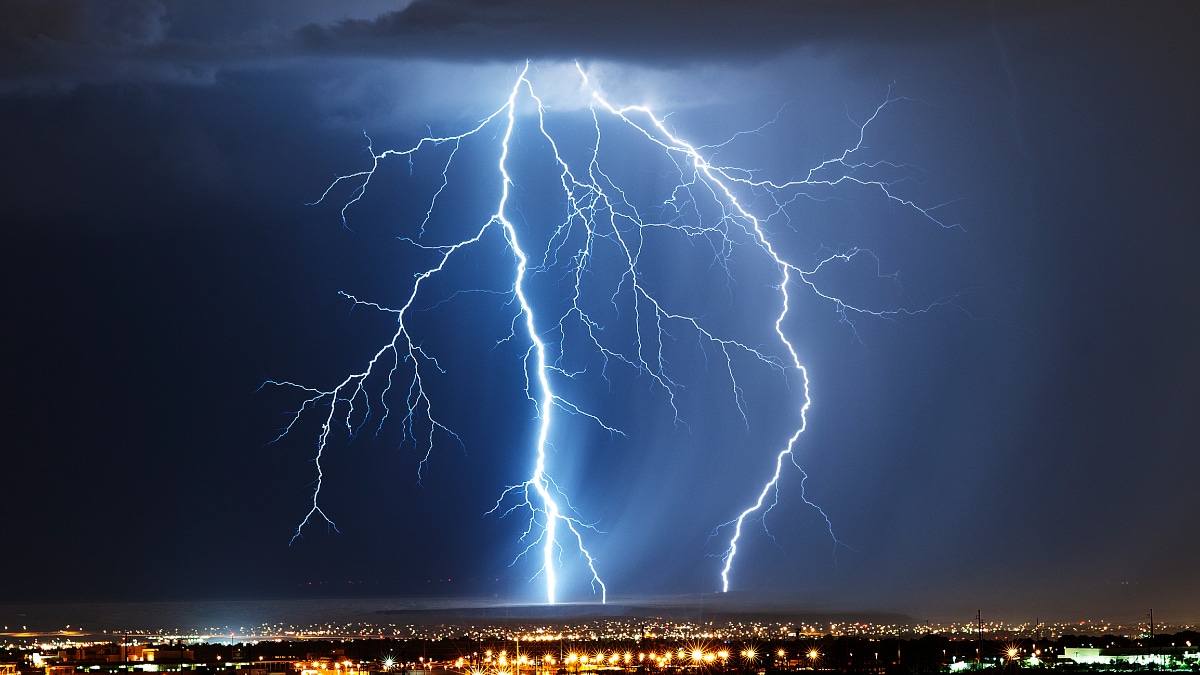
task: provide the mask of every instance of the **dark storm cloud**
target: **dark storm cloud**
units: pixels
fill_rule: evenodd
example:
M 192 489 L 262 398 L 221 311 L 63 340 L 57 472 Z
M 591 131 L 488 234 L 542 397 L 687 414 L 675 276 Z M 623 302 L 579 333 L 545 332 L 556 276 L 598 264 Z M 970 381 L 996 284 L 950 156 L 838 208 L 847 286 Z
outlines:
M 405 3 L 385 0 L 370 0 L 347 6 L 303 0 L 291 3 L 280 0 L 246 3 L 224 0 L 200 4 L 166 0 L 116 0 L 108 2 L 79 2 L 72 0 L 14 0 L 0 5 L 0 89 L 68 89 L 81 83 L 166 82 L 209 84 L 223 67 L 270 67 L 295 51 L 294 31 L 302 25 L 374 16 Z
M 478 0 L 425 0 L 371 20 L 349 20 L 330 26 L 308 25 L 299 32 L 302 44 L 315 51 L 404 56 L 423 56 L 454 60 L 572 57 L 662 63 L 751 60 L 765 58 L 796 47 L 830 45 L 845 41 L 876 43 L 936 39 L 991 20 L 997 12 L 986 4 L 934 0 L 921 3 L 899 3 L 870 0 L 753 0 L 742 2 L 670 0 L 649 3 L 636 0 L 561 2 L 550 0 L 485 2 Z M 1005 3 L 999 13 L 1005 16 L 1035 11 L 1034 3 Z
M 196 53 L 199 45 L 170 39 L 166 5 L 154 0 L 131 0 L 103 3 L 82 3 L 65 0 L 36 1 L 17 0 L 4 4 L 0 12 L 0 77 L 6 90 L 17 87 L 68 86 L 82 82 L 136 81 L 210 81 L 217 61 L 212 54 Z
M 86 4 L 49 0 L 45 2 L 16 1 L 5 4 L 5 33 L 9 40 L 26 40 L 67 45 L 87 45 L 121 47 L 149 44 L 161 40 L 165 35 L 167 27 L 165 20 L 166 8 L 162 3 L 152 0 L 127 0 L 123 2 L 97 3 Z
M 156 82 L 211 83 L 221 68 L 268 68 L 311 57 L 419 58 L 458 62 L 548 58 L 596 58 L 647 65 L 758 61 L 798 47 L 828 48 L 848 42 L 864 45 L 933 41 L 996 21 L 1045 11 L 1039 3 L 1021 2 L 990 5 L 939 0 L 904 4 L 871 0 L 752 0 L 748 2 L 692 2 L 677 0 L 649 3 L 636 0 L 558 2 L 553 0 L 483 2 L 479 0 L 419 0 L 415 2 L 366 2 L 335 8 L 315 3 L 206 3 L 200 6 L 168 0 L 124 0 L 104 3 L 16 0 L 0 7 L 0 84 L 4 89 L 66 87 L 88 82 Z M 1072 3 L 1056 3 L 1053 12 Z

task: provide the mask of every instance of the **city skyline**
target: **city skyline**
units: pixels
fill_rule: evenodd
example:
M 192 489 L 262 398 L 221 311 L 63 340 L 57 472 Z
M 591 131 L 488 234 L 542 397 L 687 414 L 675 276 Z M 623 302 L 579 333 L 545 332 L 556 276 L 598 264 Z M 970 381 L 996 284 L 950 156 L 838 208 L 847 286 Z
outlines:
M 1009 618 L 984 615 L 980 609 L 973 616 L 944 619 L 867 611 L 813 610 L 786 605 L 678 596 L 674 597 L 622 598 L 611 604 L 513 605 L 454 600 L 414 602 L 410 599 L 348 599 L 267 601 L 227 601 L 0 605 L 4 617 L 0 636 L 23 649 L 47 640 L 69 643 L 100 643 L 117 637 L 145 644 L 183 639 L 211 644 L 287 640 L 360 640 L 383 639 L 429 641 L 611 642 L 650 639 L 681 641 L 693 640 L 784 641 L 823 636 L 844 636 L 917 639 L 930 634 L 958 639 L 985 634 L 991 639 L 1022 637 L 1057 639 L 1066 636 L 1120 636 L 1129 639 L 1157 635 L 1196 631 L 1195 622 L 1149 613 L 1077 620 L 1060 617 Z

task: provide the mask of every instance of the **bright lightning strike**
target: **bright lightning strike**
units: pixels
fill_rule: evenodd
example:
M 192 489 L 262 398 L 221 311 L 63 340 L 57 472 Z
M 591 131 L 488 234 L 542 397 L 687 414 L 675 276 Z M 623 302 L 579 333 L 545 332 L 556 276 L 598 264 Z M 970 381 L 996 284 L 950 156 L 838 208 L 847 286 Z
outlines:
M 760 492 L 737 516 L 717 528 L 733 531 L 721 556 L 721 588 L 726 592 L 747 522 L 761 522 L 778 502 L 780 477 L 788 464 L 802 474 L 800 498 L 824 517 L 833 541 L 838 544 L 828 515 L 803 495 L 806 478 L 795 457 L 795 445 L 805 430 L 811 401 L 808 376 L 789 328 L 794 294 L 802 290 L 831 305 L 852 328 L 854 315 L 888 316 L 926 311 L 944 299 L 918 309 L 876 309 L 847 301 L 820 285 L 822 269 L 874 254 L 862 248 L 833 252 L 805 266 L 783 254 L 774 230 L 788 219 L 788 208 L 815 190 L 862 187 L 940 227 L 950 227 L 925 208 L 897 193 L 896 183 L 878 176 L 901 172 L 905 167 L 882 161 L 861 160 L 869 127 L 885 108 L 903 99 L 888 97 L 858 129 L 858 143 L 802 172 L 803 178 L 779 181 L 762 177 L 759 171 L 717 163 L 717 156 L 731 141 L 716 145 L 693 145 L 675 134 L 664 118 L 643 105 L 614 106 L 594 87 L 582 67 L 576 66 L 582 90 L 589 96 L 590 134 L 585 152 L 572 154 L 560 149 L 562 134 L 551 132 L 550 111 L 534 85 L 528 64 L 518 74 L 503 105 L 463 133 L 421 138 L 407 149 L 374 151 L 369 169 L 336 178 L 316 202 L 325 201 L 335 189 L 354 186 L 341 211 L 344 225 L 352 208 L 365 198 L 383 162 L 401 158 L 410 164 L 442 145 L 451 149 L 441 166 L 441 185 L 429 200 L 417 234 L 399 238 L 429 262 L 414 275 L 398 308 L 345 296 L 356 305 L 364 305 L 396 316 L 396 332 L 367 361 L 365 367 L 324 390 L 285 381 L 267 381 L 305 393 L 298 409 L 280 434 L 280 439 L 308 414 L 320 414 L 320 426 L 314 462 L 317 471 L 310 508 L 292 539 L 302 536 L 305 526 L 322 521 L 337 529 L 321 506 L 322 464 L 332 434 L 340 430 L 353 438 L 372 417 L 377 433 L 392 416 L 398 417 L 405 441 L 419 449 L 418 479 L 423 475 L 439 434 L 461 444 L 463 440 L 444 421 L 428 382 L 447 371 L 414 328 L 414 315 L 456 297 L 437 297 L 433 280 L 452 275 L 452 267 L 467 251 L 497 245 L 511 258 L 511 277 L 498 289 L 459 289 L 497 293 L 511 299 L 513 312 L 510 332 L 501 342 L 522 345 L 525 391 L 539 424 L 529 453 L 530 472 L 502 491 L 491 511 L 503 517 L 519 514 L 526 520 L 516 561 L 529 557 L 544 582 L 546 602 L 555 603 L 559 598 L 561 558 L 568 550 L 581 559 L 602 602 L 608 593 L 587 540 L 598 532 L 567 499 L 567 491 L 553 477 L 553 433 L 575 417 L 612 435 L 625 435 L 601 416 L 567 394 L 566 384 L 584 375 L 589 360 L 597 360 L 606 380 L 611 368 L 627 368 L 664 392 L 677 424 L 685 424 L 678 404 L 682 388 L 679 374 L 671 373 L 671 357 L 685 335 L 706 360 L 714 356 L 719 364 L 723 388 L 745 424 L 750 424 L 740 378 L 751 367 L 799 378 L 802 394 L 785 444 L 772 454 Z M 774 308 L 764 318 L 771 327 L 773 347 L 721 327 L 656 287 L 650 269 L 665 235 L 676 238 L 681 245 L 711 247 L 711 265 L 729 274 L 734 261 L 744 255 L 773 271 Z M 499 196 L 492 211 L 459 239 L 438 240 L 445 235 L 433 223 L 460 151 L 466 144 L 491 140 L 498 146 L 495 176 Z M 519 139 L 530 133 L 544 142 L 562 220 L 548 224 L 531 222 L 514 203 L 514 153 L 526 147 Z M 616 174 L 603 158 L 609 135 L 619 129 L 657 153 L 675 181 L 660 203 L 635 207 L 640 187 L 615 179 Z M 551 301 L 532 290 L 533 278 L 558 279 L 549 285 L 561 295 Z

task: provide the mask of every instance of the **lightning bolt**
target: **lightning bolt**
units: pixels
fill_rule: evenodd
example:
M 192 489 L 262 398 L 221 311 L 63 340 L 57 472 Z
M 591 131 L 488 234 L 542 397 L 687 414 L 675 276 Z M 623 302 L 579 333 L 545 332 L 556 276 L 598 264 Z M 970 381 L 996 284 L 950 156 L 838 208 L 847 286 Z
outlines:
M 528 477 L 503 490 L 489 513 L 523 516 L 522 548 L 513 561 L 536 559 L 535 577 L 544 579 L 546 602 L 556 603 L 563 553 L 575 551 L 589 572 L 592 592 L 605 601 L 607 590 L 586 540 L 599 530 L 581 517 L 551 473 L 552 435 L 562 415 L 580 418 L 614 436 L 625 433 L 568 396 L 562 384 L 582 376 L 588 368 L 572 367 L 572 354 L 589 353 L 599 359 L 605 380 L 611 368 L 628 368 L 665 393 L 677 425 L 685 425 L 678 404 L 682 385 L 668 368 L 678 335 L 690 334 L 699 353 L 716 356 L 729 400 L 749 426 L 740 373 L 754 366 L 800 380 L 802 388 L 794 430 L 774 457 L 758 497 L 732 519 L 714 529 L 714 534 L 732 528 L 719 573 L 726 592 L 746 524 L 757 519 L 766 530 L 766 515 L 778 504 L 781 475 L 788 464 L 801 471 L 801 500 L 823 516 L 836 549 L 839 544 L 830 518 L 803 493 L 806 475 L 795 458 L 796 444 L 805 430 L 811 400 L 808 373 L 788 332 L 793 293 L 804 290 L 827 303 L 853 329 L 856 316 L 884 317 L 923 312 L 954 300 L 946 297 L 920 308 L 872 308 L 845 300 L 820 286 L 820 274 L 824 268 L 862 258 L 879 263 L 871 251 L 858 248 L 828 253 L 806 267 L 784 256 L 772 232 L 775 222 L 787 222 L 787 209 L 816 190 L 864 187 L 941 228 L 958 227 L 938 220 L 935 207 L 923 207 L 897 193 L 898 179 L 886 179 L 909 168 L 892 162 L 860 160 L 870 124 L 888 107 L 906 99 L 889 95 L 858 128 L 858 142 L 788 181 L 773 181 L 750 169 L 716 163 L 720 151 L 738 137 L 713 145 L 694 145 L 678 137 L 663 118 L 644 105 L 616 106 L 607 100 L 580 65 L 575 66 L 591 119 L 589 144 L 581 161 L 569 161 L 548 125 L 548 107 L 535 88 L 528 62 L 520 71 L 502 105 L 467 131 L 454 135 L 423 137 L 407 149 L 376 151 L 368 137 L 371 167 L 335 179 L 313 204 L 324 202 L 340 186 L 354 186 L 340 213 L 347 228 L 349 210 L 364 199 L 381 164 L 394 158 L 412 162 L 424 152 L 440 145 L 451 149 L 416 236 L 399 238 L 433 260 L 415 275 L 401 306 L 390 308 L 343 293 L 352 303 L 396 315 L 397 329 L 360 370 L 325 390 L 273 379 L 263 383 L 303 391 L 303 399 L 275 440 L 285 437 L 302 418 L 324 407 L 314 460 L 316 475 L 310 509 L 295 530 L 293 541 L 314 521 L 337 527 L 320 505 L 324 457 L 332 433 L 339 429 L 353 439 L 375 414 L 377 434 L 396 408 L 405 440 L 424 453 L 416 471 L 419 483 L 439 434 L 460 444 L 463 440 L 445 423 L 428 392 L 427 381 L 447 372 L 416 334 L 411 317 L 431 305 L 425 288 L 467 250 L 501 242 L 512 257 L 512 276 L 506 289 L 464 289 L 509 297 L 514 311 L 509 335 L 500 341 L 523 344 L 524 390 L 538 422 Z M 774 270 L 777 308 L 769 314 L 776 346 L 767 348 L 723 331 L 654 288 L 645 261 L 663 233 L 712 248 L 712 265 L 726 272 L 744 250 Z M 427 227 L 450 180 L 450 170 L 461 147 L 497 127 L 499 196 L 495 210 L 465 237 L 448 243 L 426 243 Z M 537 231 L 513 221 L 513 138 L 525 119 L 546 144 L 561 191 L 562 219 L 531 249 Z M 663 201 L 640 209 L 600 157 L 611 124 L 661 152 L 677 181 Z M 559 275 L 560 306 L 539 304 L 529 292 L 533 277 Z M 625 322 L 627 333 L 607 330 L 612 321 Z M 458 292 L 433 304 L 452 301 Z

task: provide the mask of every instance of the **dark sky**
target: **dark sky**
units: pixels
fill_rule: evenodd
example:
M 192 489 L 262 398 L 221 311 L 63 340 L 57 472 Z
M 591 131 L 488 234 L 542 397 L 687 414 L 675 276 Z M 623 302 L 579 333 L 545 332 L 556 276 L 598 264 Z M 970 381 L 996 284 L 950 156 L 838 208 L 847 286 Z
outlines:
M 650 103 L 697 146 L 775 122 L 721 150 L 720 159 L 787 179 L 842 151 L 889 91 L 904 98 L 868 128 L 868 157 L 907 165 L 897 191 L 937 210 L 947 230 L 865 190 L 841 190 L 789 206 L 790 228 L 773 219 L 789 256 L 810 266 L 828 251 L 868 247 L 897 282 L 873 278 L 874 268 L 846 265 L 821 280 L 825 287 L 874 308 L 917 308 L 954 297 L 926 314 L 840 321 L 835 308 L 797 289 L 793 330 L 812 383 L 812 409 L 795 455 L 809 476 L 804 495 L 826 511 L 843 546 L 834 548 L 819 514 L 802 502 L 798 470 L 786 470 L 768 528 L 748 527 L 733 586 L 822 608 L 887 610 L 940 618 L 985 611 L 1017 617 L 1138 619 L 1151 606 L 1163 621 L 1200 620 L 1200 356 L 1197 70 L 1196 3 L 988 3 L 784 2 L 372 2 L 334 10 L 321 3 L 17 2 L 0 8 L 0 182 L 4 187 L 4 437 L 0 473 L 9 525 L 0 570 L 0 601 L 417 595 L 541 600 L 535 563 L 514 560 L 524 521 L 486 514 L 503 488 L 527 477 L 534 412 L 520 389 L 522 346 L 502 342 L 514 316 L 511 296 L 473 292 L 419 314 L 422 339 L 448 371 L 430 385 L 463 447 L 440 436 L 419 484 L 421 450 L 402 444 L 399 430 L 334 437 L 326 451 L 325 506 L 341 533 L 312 525 L 289 547 L 313 491 L 316 418 L 270 444 L 300 401 L 291 391 L 257 388 L 268 377 L 326 389 L 364 365 L 395 328 L 393 316 L 351 306 L 337 291 L 387 305 L 400 302 L 422 259 L 400 240 L 420 225 L 446 155 L 387 165 L 343 228 L 338 209 L 351 194 L 309 207 L 335 176 L 369 168 L 363 132 L 380 148 L 407 147 L 423 134 L 461 132 L 498 108 L 527 58 L 572 152 L 587 152 L 590 117 L 573 96 L 576 59 L 615 103 Z M 797 393 L 762 371 L 743 379 L 749 422 L 741 423 L 723 380 L 692 355 L 678 359 L 683 427 L 646 376 L 617 370 L 608 386 L 563 385 L 629 436 L 611 438 L 576 416 L 556 430 L 556 476 L 583 517 L 603 532 L 588 535 L 611 595 L 705 594 L 718 590 L 722 539 L 707 536 L 751 501 L 790 425 Z M 725 287 L 688 250 L 660 252 L 662 293 L 702 308 L 713 324 L 770 342 L 771 281 L 751 262 Z M 496 130 L 464 147 L 438 224 L 451 231 L 494 206 Z M 497 290 L 512 253 L 494 245 L 461 270 L 463 288 Z M 610 146 L 614 177 L 657 167 L 630 135 Z M 553 209 L 531 176 L 520 192 L 520 220 L 534 233 Z M 536 129 L 527 126 L 516 147 L 537 156 Z M 426 308 L 454 293 L 450 279 L 431 289 Z M 563 599 L 589 598 L 576 577 Z

